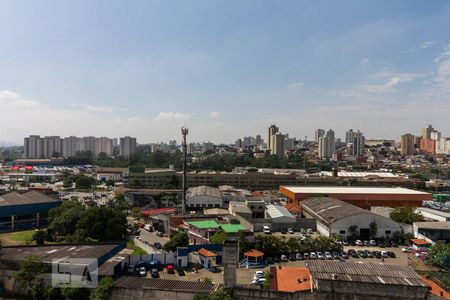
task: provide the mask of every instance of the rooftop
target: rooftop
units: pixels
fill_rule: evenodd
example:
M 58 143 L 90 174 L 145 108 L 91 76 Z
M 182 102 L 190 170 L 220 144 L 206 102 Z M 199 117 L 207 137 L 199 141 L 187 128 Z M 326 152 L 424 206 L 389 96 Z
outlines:
M 224 231 L 228 233 L 237 233 L 237 232 L 246 230 L 246 229 L 243 225 L 239 224 L 220 224 L 220 226 L 222 229 Z
M 291 186 L 283 186 L 281 187 L 293 193 L 302 194 L 312 194 L 316 193 L 325 194 L 398 194 L 431 195 L 428 193 L 414 190 L 403 188 L 397 188 L 375 187 L 323 187 Z
M 292 292 L 309 290 L 313 287 L 314 283 L 312 280 L 310 271 L 306 268 L 296 267 L 280 267 L 271 267 L 271 272 L 272 276 L 270 283 L 270 288 L 271 290 L 287 292 Z
M 309 264 L 310 271 L 314 279 L 325 280 L 362 282 L 393 285 L 412 286 L 425 287 L 427 285 L 417 273 L 410 266 L 388 265 L 380 264 L 339 262 L 337 261 L 310 261 Z
M 244 253 L 244 256 L 249 257 L 259 257 L 264 256 L 264 253 L 258 250 L 254 249 L 250 250 Z
M 222 194 L 218 188 L 211 187 L 203 185 L 203 186 L 192 187 L 188 189 L 186 196 L 187 198 L 191 197 L 202 196 L 207 196 L 217 198 L 222 198 Z
M 293 218 L 295 219 L 295 216 L 287 209 L 283 206 L 279 205 L 268 205 L 266 206 L 268 215 L 273 219 L 282 217 Z
M 199 254 L 204 257 L 216 257 L 217 255 L 217 254 L 204 248 L 202 248 L 197 251 L 198 253 Z
M 80 245 L 72 244 L 70 245 L 55 245 L 33 246 L 10 246 L 1 248 L 0 253 L 0 260 L 7 261 L 14 261 L 19 262 L 23 261 L 26 256 L 32 255 L 40 257 L 44 263 L 50 263 L 55 259 L 84 258 L 99 258 L 115 249 L 119 244 L 88 244 Z
M 212 220 L 204 220 L 200 221 L 190 221 L 187 223 L 197 228 L 201 229 L 218 228 L 219 226 L 219 225 L 216 221 Z
M 450 299 L 450 293 L 446 291 L 440 286 L 432 280 L 424 276 L 421 276 L 423 281 L 428 284 L 431 288 L 431 294 L 432 294 L 439 297 L 443 297 L 443 299 Z
M 154 278 L 145 278 L 126 276 L 122 276 L 116 282 L 115 280 L 114 286 L 120 288 L 138 289 L 139 288 L 143 289 L 162 290 L 181 292 L 190 293 L 210 293 L 222 287 L 222 285 L 213 283 L 189 281 L 173 280 Z
M 446 230 L 450 230 L 450 221 L 436 221 L 432 222 L 415 222 L 414 225 L 422 229 L 435 229 Z
M 328 224 L 331 224 L 342 219 L 346 218 L 351 216 L 364 214 L 371 215 L 376 215 L 371 212 L 358 207 L 340 200 L 330 197 L 311 197 L 313 198 L 308 198 L 302 201 L 301 202 L 302 209 L 307 212 L 309 211 L 317 215 L 322 219 Z
M 22 194 L 15 192 L 11 192 L 0 196 L 0 206 L 24 205 L 31 204 L 39 203 L 60 202 L 60 200 L 54 199 L 44 194 L 40 193 L 36 191 L 30 191 Z
M 445 217 L 450 219 L 450 213 L 434 209 L 423 207 L 419 207 L 415 210 L 422 212 L 426 212 L 434 214 L 438 216 Z

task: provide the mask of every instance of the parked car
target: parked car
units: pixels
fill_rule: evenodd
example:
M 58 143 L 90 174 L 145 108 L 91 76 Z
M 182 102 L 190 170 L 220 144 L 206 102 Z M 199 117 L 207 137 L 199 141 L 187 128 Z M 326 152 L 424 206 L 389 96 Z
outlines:
M 182 269 L 177 269 L 177 272 L 179 276 L 185 276 L 185 271 Z
M 167 265 L 166 269 L 168 274 L 175 274 L 175 270 L 174 265 L 170 264 L 168 265 Z
M 327 260 L 332 260 L 333 258 L 333 257 L 330 252 L 325 252 L 324 255 Z
M 265 225 L 262 227 L 264 233 L 267 234 L 271 234 L 271 230 L 269 226 Z
M 304 253 L 303 255 L 303 259 L 307 260 L 307 259 L 311 258 L 310 257 L 309 253 Z
M 421 251 L 423 252 L 417 252 L 413 255 L 417 256 L 415 257 L 428 256 L 428 252 L 427 252 Z
M 367 255 L 365 251 L 363 250 L 358 250 L 357 253 L 359 257 L 363 258 L 367 258 Z
M 262 271 L 255 271 L 254 275 L 253 280 L 256 280 L 260 278 L 264 278 L 265 277 L 265 273 Z
M 310 228 L 309 228 L 306 230 L 307 234 L 312 234 L 313 232 L 314 231 Z
M 305 228 L 301 228 L 300 231 L 301 234 L 306 234 L 306 229 Z
M 283 262 L 288 262 L 288 259 L 286 255 L 281 255 L 280 261 L 281 260 Z
M 315 252 L 311 252 L 309 255 L 309 258 L 312 259 L 317 259 L 317 254 Z
M 345 246 L 348 246 L 349 244 L 349 242 L 345 240 L 346 241 L 344 241 L 341 243 Z
M 388 258 L 389 256 L 387 252 L 388 251 L 381 251 L 381 256 L 385 258 Z
M 390 251 L 387 252 L 387 253 L 390 258 L 395 258 L 396 256 L 394 252 Z
M 339 260 L 341 257 L 341 256 L 338 252 L 334 252 L 332 253 L 333 259 Z
M 152 268 L 151 271 L 151 277 L 153 278 L 157 278 L 159 277 L 159 273 L 157 268 Z
M 253 285 L 263 285 L 266 280 L 266 278 L 260 278 L 256 280 L 254 280 L 250 283 Z
M 405 247 L 400 250 L 405 253 L 410 253 L 414 251 L 414 248 L 410 247 Z
M 163 237 L 164 236 L 163 232 L 158 231 L 156 234 L 158 237 Z
M 285 228 L 281 228 L 280 232 L 282 233 L 280 234 L 286 234 L 287 232 Z
M 369 244 L 370 242 L 370 246 L 376 246 L 377 244 L 375 240 L 370 240 Z
M 368 258 L 374 258 L 374 256 L 372 252 L 373 251 L 370 251 L 366 250 L 365 252 Z
M 147 273 L 147 271 L 145 267 L 143 266 L 139 268 L 139 276 L 144 277 L 146 277 Z
M 341 257 L 345 259 L 349 259 L 349 256 L 344 252 L 342 252 L 341 255 Z
M 366 240 L 364 240 L 363 243 L 364 246 L 370 246 L 370 242 Z
M 325 258 L 325 257 L 322 252 L 317 252 L 317 258 L 320 259 L 324 260 Z
M 134 273 L 135 269 L 134 265 L 129 265 L 127 270 L 129 274 L 130 273 Z
M 294 234 L 294 232 L 293 228 L 288 228 L 287 232 L 290 234 Z
M 294 261 L 296 260 L 296 256 L 295 253 L 290 253 L 288 257 L 289 260 Z
M 357 246 L 363 246 L 364 245 L 362 241 L 360 240 L 356 240 L 355 243 Z
M 161 249 L 162 247 L 161 243 L 157 242 L 156 242 L 152 245 L 157 249 Z
M 303 258 L 301 254 L 302 253 L 296 253 L 296 260 L 303 260 Z

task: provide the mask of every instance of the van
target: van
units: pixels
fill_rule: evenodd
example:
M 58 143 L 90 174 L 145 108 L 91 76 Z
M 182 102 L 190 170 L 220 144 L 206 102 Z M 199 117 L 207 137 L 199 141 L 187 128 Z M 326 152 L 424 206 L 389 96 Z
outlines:
M 269 226 L 265 225 L 263 227 L 262 225 L 263 232 L 266 234 L 270 234 L 271 232 L 271 230 Z

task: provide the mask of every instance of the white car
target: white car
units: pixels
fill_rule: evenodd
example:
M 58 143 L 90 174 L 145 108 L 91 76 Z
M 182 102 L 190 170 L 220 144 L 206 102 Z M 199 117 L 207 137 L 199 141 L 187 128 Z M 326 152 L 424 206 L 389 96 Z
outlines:
M 405 253 L 409 253 L 413 251 L 414 249 L 411 247 L 405 247 L 400 250 Z
M 427 256 L 429 255 L 428 252 L 419 252 L 415 253 L 415 255 L 416 257 Z
M 325 252 L 325 254 L 324 255 L 327 260 L 333 260 L 333 257 L 330 252 Z
M 292 228 L 288 228 L 287 232 L 290 234 L 294 234 L 294 230 Z
M 376 246 L 377 245 L 375 240 L 370 240 L 370 246 Z
M 264 233 L 266 234 L 270 234 L 271 232 L 271 230 L 269 226 L 265 225 L 262 227 Z
M 140 267 L 139 270 L 139 276 L 144 277 L 146 277 L 147 273 L 147 271 L 145 267 Z
M 363 246 L 364 245 L 362 241 L 360 240 L 356 240 L 355 244 L 358 246 Z
M 129 265 L 128 268 L 128 273 L 134 273 L 135 267 L 134 269 L 134 265 Z
M 317 252 L 317 258 L 320 259 L 324 260 L 325 258 L 322 252 Z
M 263 271 L 255 271 L 255 273 L 253 279 L 254 281 L 262 278 L 265 278 L 265 275 Z
M 264 283 L 266 280 L 266 278 L 259 278 L 257 279 L 252 281 L 251 284 L 254 285 L 260 285 L 264 284 Z
M 280 260 L 283 262 L 288 262 L 288 259 L 286 255 L 281 255 Z
M 315 252 L 311 252 L 309 256 L 311 260 L 312 259 L 317 259 L 317 254 Z

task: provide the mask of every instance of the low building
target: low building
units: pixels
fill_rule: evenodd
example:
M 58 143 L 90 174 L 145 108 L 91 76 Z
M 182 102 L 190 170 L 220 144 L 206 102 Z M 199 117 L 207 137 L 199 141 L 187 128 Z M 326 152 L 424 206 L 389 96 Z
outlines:
M 314 288 L 314 283 L 310 272 L 308 268 L 296 267 L 288 267 L 279 265 L 278 267 L 271 267 L 270 270 L 271 275 L 270 282 L 270 290 L 277 291 L 286 292 L 290 292 L 309 291 L 313 292 Z
M 326 236 L 333 234 L 340 236 L 345 239 L 352 236 L 352 232 L 348 229 L 353 226 L 357 226 L 356 230 L 360 239 L 370 239 L 371 235 L 370 229 L 371 223 L 375 223 L 377 227 L 377 237 L 392 237 L 394 232 L 401 231 L 401 226 L 392 220 L 337 199 L 330 197 L 317 197 L 315 198 L 307 198 L 301 202 L 301 208 L 305 217 L 312 218 L 317 221 L 317 231 Z
M 432 244 L 436 243 L 438 241 L 442 241 L 447 243 L 450 242 L 450 221 L 442 221 L 440 222 L 414 222 L 413 227 L 414 237 L 419 239 L 423 239 Z
M 186 201 L 185 205 L 188 210 L 197 210 L 205 208 L 223 207 L 223 198 L 221 193 L 219 189 L 207 186 L 198 186 L 196 187 L 189 188 L 186 194 Z
M 297 186 L 280 186 L 280 192 L 286 196 L 290 202 L 299 204 L 298 203 L 310 197 L 325 196 L 332 197 L 349 203 L 362 208 L 367 209 L 373 206 L 378 206 L 401 207 L 407 206 L 420 207 L 423 201 L 432 200 L 432 194 L 424 192 L 403 188 L 369 187 L 319 187 Z
M 284 206 L 278 205 L 273 205 L 271 204 L 266 206 L 266 219 L 270 219 L 272 223 L 295 223 L 296 221 L 296 217 L 291 213 Z
M 230 235 L 235 235 L 241 232 L 246 231 L 246 228 L 240 224 L 221 224 L 214 220 L 210 219 L 209 220 L 187 221 L 188 229 L 188 233 L 190 244 L 196 245 L 197 244 L 208 244 L 212 236 L 217 232 L 222 230 L 223 231 Z
M 425 219 L 439 221 L 450 221 L 450 213 L 434 209 L 423 207 L 418 207 L 415 212 L 421 214 Z
M 406 266 L 363 263 L 355 263 L 332 261 L 309 261 L 309 268 L 315 285 L 322 299 L 369 299 L 373 300 L 384 299 L 395 299 L 399 300 L 408 299 L 429 299 L 429 287 L 415 271 L 412 267 Z
M 0 196 L 0 231 L 8 231 L 20 229 L 30 229 L 45 226 L 48 224 L 48 214 L 50 210 L 61 205 L 61 201 L 57 199 L 54 199 L 44 194 L 34 191 L 30 191 L 23 194 L 15 192 L 11 192 Z

